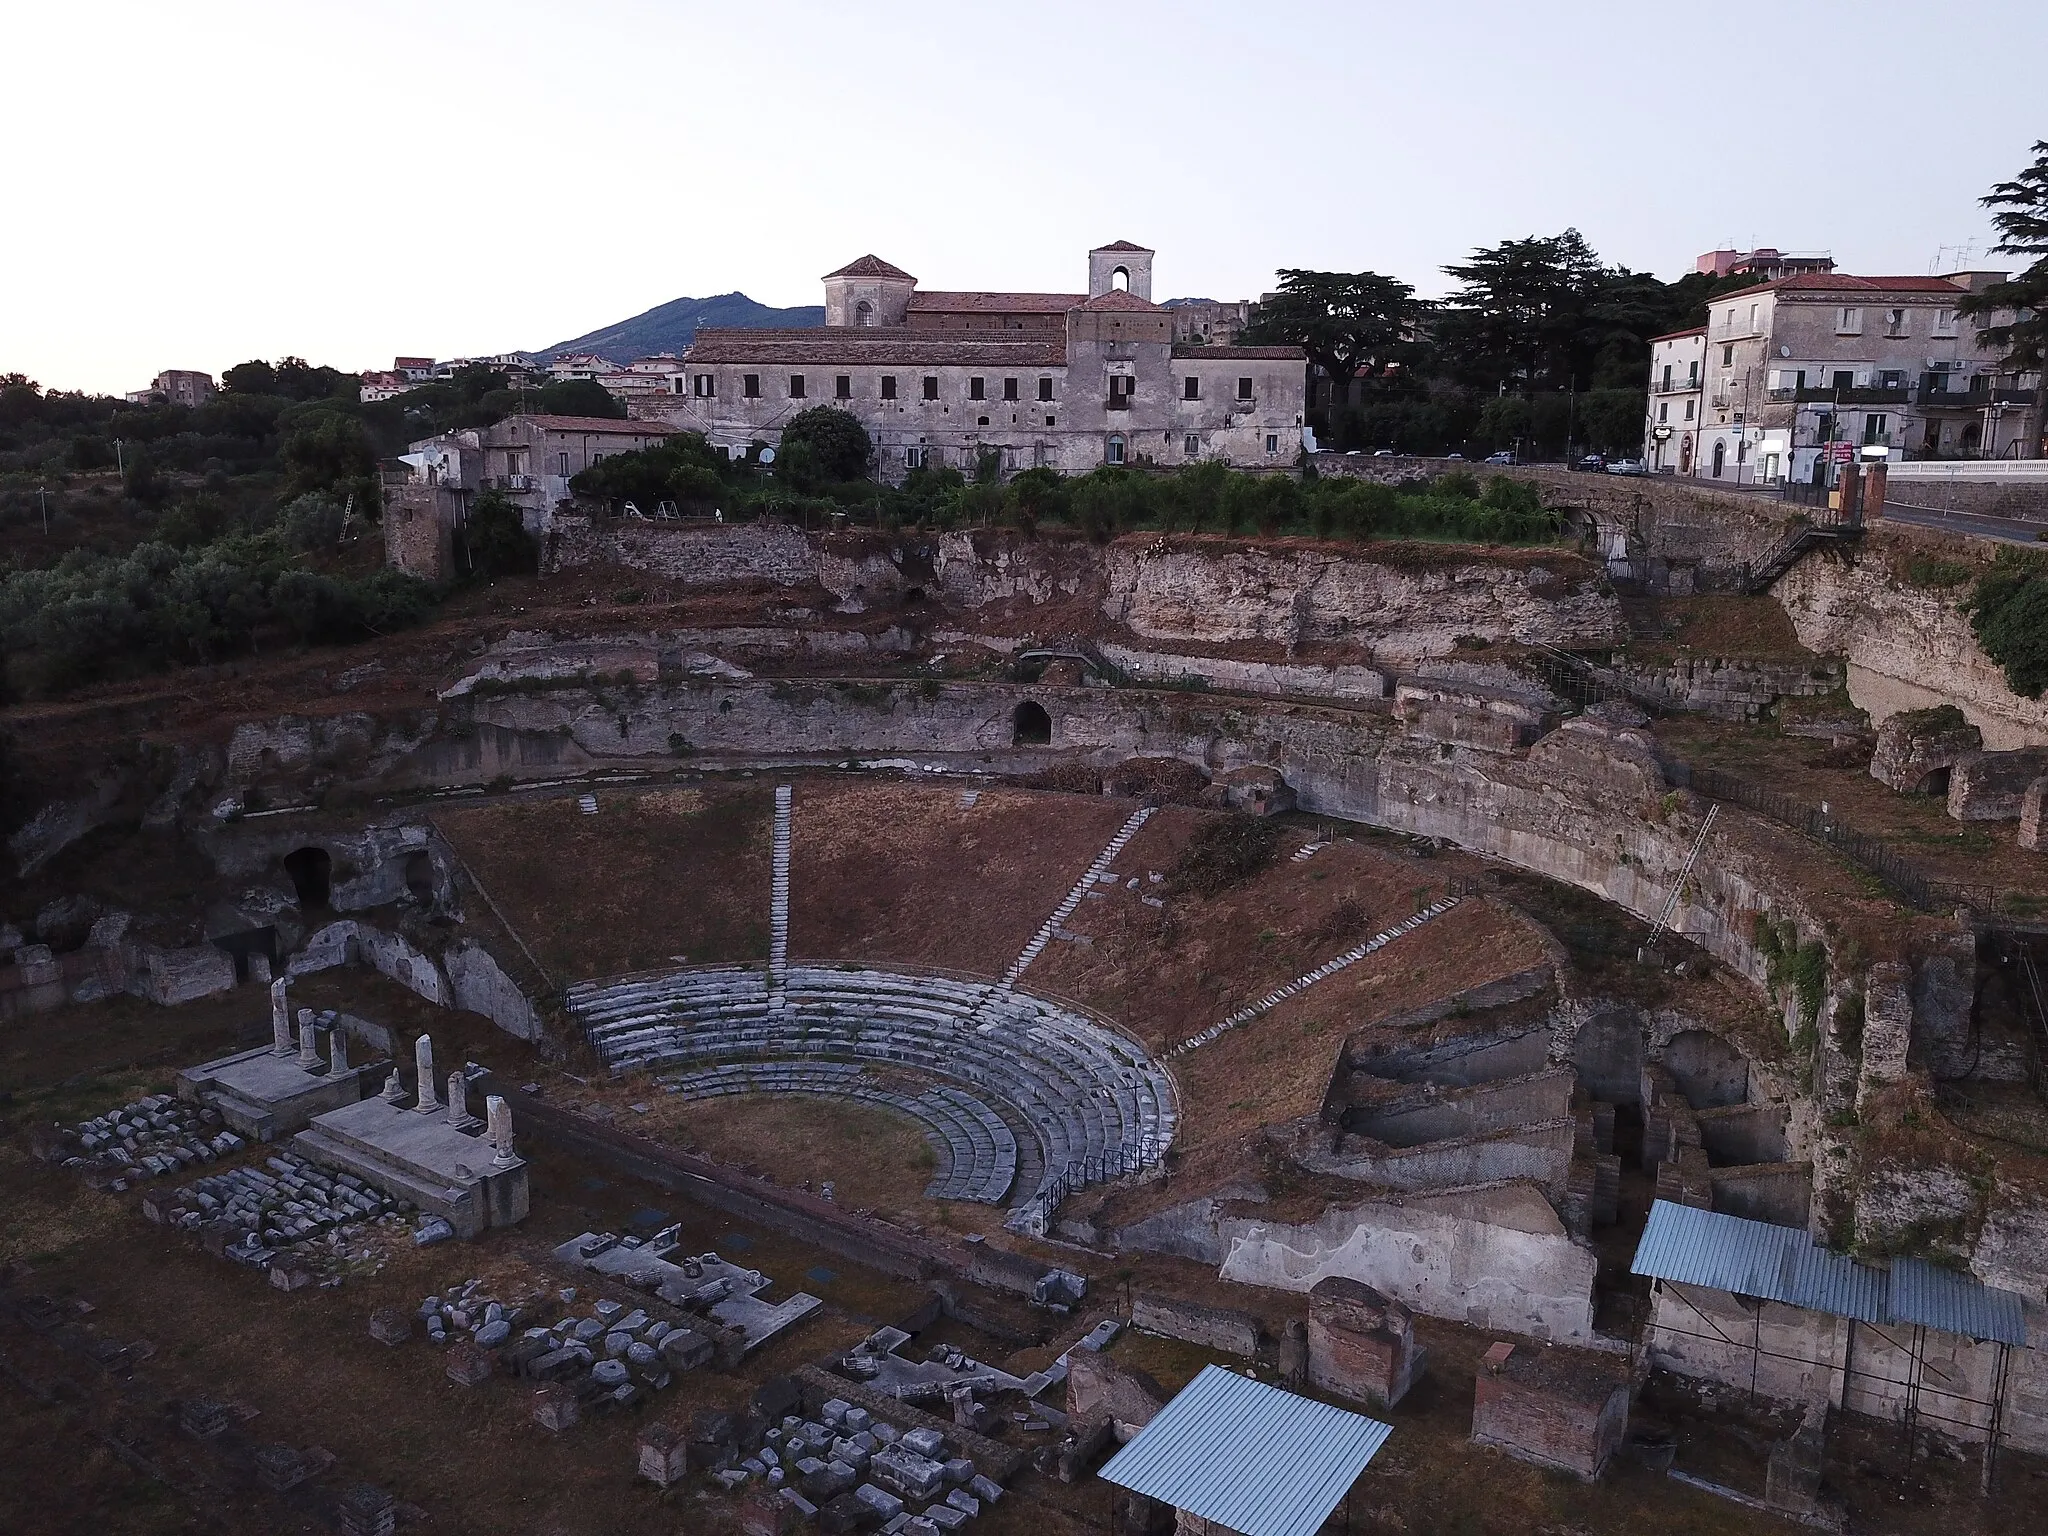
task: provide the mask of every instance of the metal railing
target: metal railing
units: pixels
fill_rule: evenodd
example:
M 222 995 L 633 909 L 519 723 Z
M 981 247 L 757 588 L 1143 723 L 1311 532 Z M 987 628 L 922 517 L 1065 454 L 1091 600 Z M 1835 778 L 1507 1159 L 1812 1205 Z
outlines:
M 1135 1142 L 1126 1142 L 1089 1157 L 1071 1160 L 1030 1199 L 1012 1210 L 1010 1220 L 1040 1235 L 1049 1230 L 1053 1213 L 1068 1195 L 1079 1189 L 1141 1172 L 1159 1162 L 1164 1152 L 1151 1137 Z
M 1665 765 L 1665 780 L 1673 786 L 1742 807 L 1821 842 L 1878 880 L 1893 897 L 1918 911 L 1935 912 L 1967 908 L 1989 926 L 2005 926 L 2028 921 L 2038 894 L 2017 888 L 1952 880 L 1929 874 L 1884 839 L 1854 831 L 1829 812 L 1735 774 L 1673 761 Z M 2048 903 L 2043 903 L 2043 916 L 2048 918 Z

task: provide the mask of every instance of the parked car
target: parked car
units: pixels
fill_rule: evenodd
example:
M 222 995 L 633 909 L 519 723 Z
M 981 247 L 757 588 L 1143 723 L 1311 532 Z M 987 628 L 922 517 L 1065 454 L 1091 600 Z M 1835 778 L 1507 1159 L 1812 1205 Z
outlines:
M 1383 457 L 1392 457 L 1397 456 L 1394 450 L 1383 448 L 1374 451 L 1372 456 L 1376 458 Z
M 1602 455 L 1596 453 L 1585 455 L 1576 460 L 1572 467 L 1582 472 L 1603 472 L 1607 466 L 1607 462 Z
M 1608 463 L 1606 472 L 1610 474 L 1636 476 L 1646 475 L 1648 471 L 1644 462 L 1638 459 L 1623 459 Z
M 1465 462 L 1465 456 L 1459 452 L 1450 452 L 1445 455 L 1445 462 Z
M 1483 461 L 1487 465 L 1512 465 L 1516 463 L 1516 456 L 1511 451 L 1501 451 L 1490 455 Z

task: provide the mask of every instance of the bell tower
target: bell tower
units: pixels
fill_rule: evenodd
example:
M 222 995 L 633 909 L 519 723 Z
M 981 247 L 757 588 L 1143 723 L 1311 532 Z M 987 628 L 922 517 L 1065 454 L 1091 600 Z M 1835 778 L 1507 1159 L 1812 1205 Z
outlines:
M 1118 241 L 1089 251 L 1089 297 L 1093 298 L 1118 289 L 1124 289 L 1140 299 L 1150 301 L 1152 297 L 1152 263 L 1155 252 L 1127 241 Z

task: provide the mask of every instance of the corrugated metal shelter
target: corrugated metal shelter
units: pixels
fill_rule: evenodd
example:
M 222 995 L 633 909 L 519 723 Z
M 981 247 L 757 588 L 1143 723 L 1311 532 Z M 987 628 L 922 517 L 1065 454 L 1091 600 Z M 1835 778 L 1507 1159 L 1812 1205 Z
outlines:
M 1873 1324 L 1925 1326 L 2007 1346 L 2027 1343 L 2022 1297 L 1918 1260 L 1897 1259 L 1888 1270 L 1862 1264 L 1815 1244 L 1804 1231 L 1659 1200 L 1655 1202 L 1632 1265 L 1635 1274 L 1762 1299 Z
M 1103 1467 L 1100 1475 L 1107 1481 L 1217 1523 L 1244 1536 L 1314 1536 L 1392 1432 L 1386 1424 L 1246 1378 L 1210 1364 Z

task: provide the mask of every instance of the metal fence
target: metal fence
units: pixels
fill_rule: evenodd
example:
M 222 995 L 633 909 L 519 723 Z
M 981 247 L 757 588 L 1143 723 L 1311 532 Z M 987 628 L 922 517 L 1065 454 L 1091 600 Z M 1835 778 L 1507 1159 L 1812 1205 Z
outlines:
M 1053 1213 L 1069 1194 L 1082 1188 L 1140 1172 L 1160 1161 L 1161 1151 L 1149 1137 L 1141 1141 L 1123 1143 L 1090 1157 L 1070 1160 L 1034 1197 L 1018 1208 L 1012 1219 L 1019 1219 L 1031 1231 L 1042 1234 L 1049 1229 Z
M 1672 785 L 1748 809 L 1824 843 L 1876 878 L 1896 899 L 1918 910 L 1932 912 L 1967 907 L 1992 926 L 2007 924 L 2032 917 L 2037 896 L 2021 889 L 1946 879 L 1927 873 L 1888 841 L 1847 828 L 1828 811 L 1722 770 L 1674 762 L 1666 764 L 1665 777 Z

